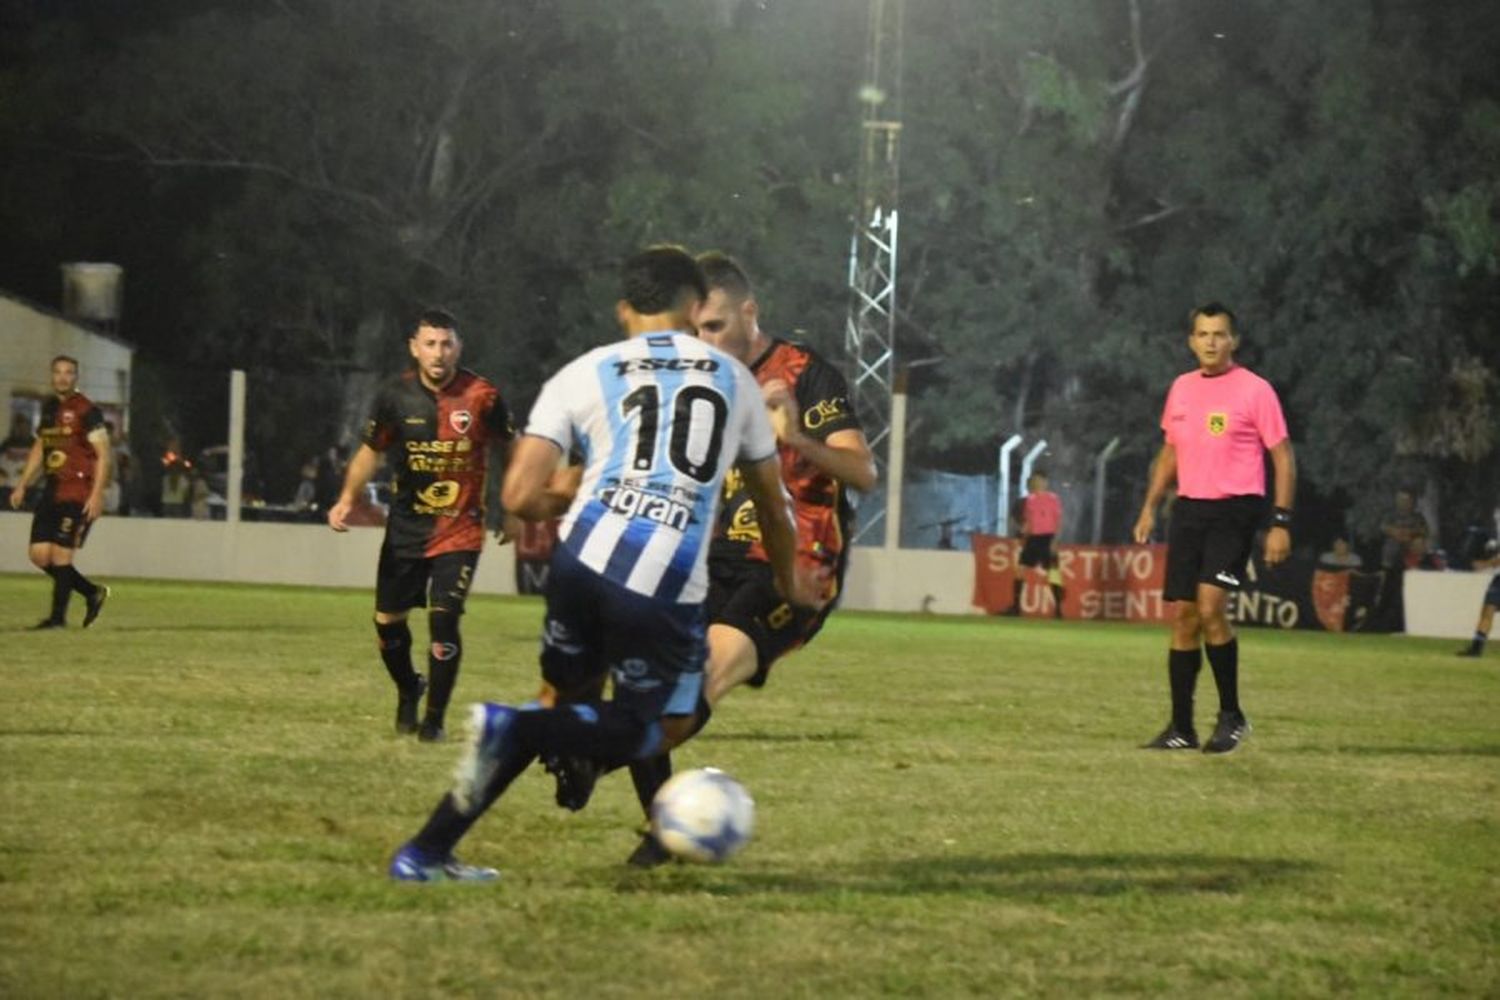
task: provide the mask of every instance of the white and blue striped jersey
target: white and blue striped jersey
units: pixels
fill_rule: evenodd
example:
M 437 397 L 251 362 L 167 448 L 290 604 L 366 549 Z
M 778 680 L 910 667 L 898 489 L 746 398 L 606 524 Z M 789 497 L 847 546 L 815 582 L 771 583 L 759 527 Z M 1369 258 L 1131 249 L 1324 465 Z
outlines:
M 545 384 L 531 412 L 525 433 L 550 439 L 565 452 L 581 451 L 585 468 L 579 489 L 561 524 L 558 540 L 588 568 L 636 593 L 675 603 L 701 603 L 707 594 L 706 558 L 725 474 L 732 464 L 775 457 L 776 443 L 758 385 L 748 368 L 727 354 L 684 332 L 647 333 L 594 349 L 565 366 Z

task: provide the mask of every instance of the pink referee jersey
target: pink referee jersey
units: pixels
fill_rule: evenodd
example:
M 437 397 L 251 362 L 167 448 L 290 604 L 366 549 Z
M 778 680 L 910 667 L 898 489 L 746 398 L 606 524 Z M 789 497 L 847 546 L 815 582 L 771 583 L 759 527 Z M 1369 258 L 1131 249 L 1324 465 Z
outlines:
M 1030 535 L 1043 535 L 1056 534 L 1061 522 L 1061 504 L 1057 495 L 1049 491 L 1039 491 L 1030 494 L 1025 498 L 1023 512 L 1025 532 Z
M 1166 440 L 1176 450 L 1178 495 L 1192 499 L 1214 500 L 1235 496 L 1265 494 L 1264 451 L 1286 441 L 1288 434 L 1280 403 L 1271 384 L 1252 372 L 1236 365 L 1218 376 L 1205 376 L 1200 370 L 1179 375 L 1169 391 L 1161 420 Z

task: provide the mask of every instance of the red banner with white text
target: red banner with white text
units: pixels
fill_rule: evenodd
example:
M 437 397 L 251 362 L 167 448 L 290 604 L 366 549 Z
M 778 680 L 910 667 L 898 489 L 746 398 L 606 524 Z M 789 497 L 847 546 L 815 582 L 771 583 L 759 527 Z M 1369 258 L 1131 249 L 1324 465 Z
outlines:
M 1057 573 L 1051 578 L 1063 587 L 1063 615 L 1067 618 L 1156 621 L 1166 619 L 1161 594 L 1165 573 L 1165 545 L 1115 546 L 1059 545 Z M 992 615 L 1008 611 L 1014 600 L 1014 582 L 1019 571 L 1020 539 L 974 533 L 972 540 L 975 562 L 974 604 Z M 1052 616 L 1055 604 L 1047 573 L 1039 568 L 1025 571 L 1020 613 L 1027 615 Z

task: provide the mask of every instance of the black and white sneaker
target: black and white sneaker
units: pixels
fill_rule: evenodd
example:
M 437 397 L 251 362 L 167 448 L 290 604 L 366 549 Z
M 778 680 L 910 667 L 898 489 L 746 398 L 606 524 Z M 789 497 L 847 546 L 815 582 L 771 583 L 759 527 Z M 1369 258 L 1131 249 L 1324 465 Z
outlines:
M 1184 732 L 1180 730 L 1173 724 L 1169 723 L 1165 729 L 1148 743 L 1141 745 L 1142 749 L 1165 750 L 1190 750 L 1199 748 L 1199 742 L 1196 733 L 1191 730 Z
M 1203 747 L 1203 752 L 1211 754 L 1226 754 L 1235 751 L 1252 730 L 1249 720 L 1241 713 L 1220 712 L 1213 735 Z

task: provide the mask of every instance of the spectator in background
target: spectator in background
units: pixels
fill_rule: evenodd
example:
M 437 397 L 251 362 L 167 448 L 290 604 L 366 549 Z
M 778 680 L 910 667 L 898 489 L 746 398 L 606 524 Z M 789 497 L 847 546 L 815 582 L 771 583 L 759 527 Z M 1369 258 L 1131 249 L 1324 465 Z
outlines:
M 1053 616 L 1058 619 L 1062 618 L 1063 589 L 1055 551 L 1055 538 L 1061 527 L 1062 513 L 1060 499 L 1048 489 L 1048 478 L 1043 472 L 1035 472 L 1029 478 L 1027 484 L 1028 494 L 1023 500 L 1021 510 L 1021 533 L 1023 544 L 1019 559 L 1020 567 L 1015 578 L 1013 604 L 1004 614 L 1015 616 L 1020 614 L 1026 575 L 1034 568 L 1040 566 L 1045 570 L 1054 599 Z
M 19 482 L 34 439 L 34 435 L 29 417 L 21 413 L 13 413 L 9 435 L 0 446 L 0 484 L 9 489 Z
M 319 508 L 317 494 L 318 463 L 317 458 L 313 457 L 304 462 L 300 471 L 300 480 L 293 498 L 292 505 L 295 511 L 301 515 L 315 514 Z
M 211 491 L 208 481 L 201 468 L 194 468 L 189 476 L 188 489 L 188 501 L 189 513 L 193 519 L 205 520 L 211 518 L 211 511 L 209 501 Z
M 1403 575 L 1406 569 L 1420 559 L 1429 530 L 1426 520 L 1416 509 L 1415 495 L 1411 490 L 1403 488 L 1396 491 L 1394 512 L 1382 527 L 1384 538 L 1381 551 L 1380 567 L 1384 575 L 1379 602 L 1378 622 L 1381 628 L 1388 631 L 1404 631 Z
M 162 517 L 189 517 L 190 482 L 187 465 L 176 452 L 169 450 L 163 458 L 164 466 L 161 488 Z
M 1382 547 L 1381 568 L 1388 570 L 1400 570 L 1414 565 L 1423 550 L 1422 546 L 1429 534 L 1428 524 L 1423 515 L 1416 510 L 1414 492 L 1404 488 L 1398 490 L 1395 496 L 1395 511 L 1383 526 L 1384 542 Z
M 1318 564 L 1319 568 L 1334 570 L 1360 570 L 1363 566 L 1362 558 L 1356 553 L 1352 549 L 1347 538 L 1340 536 L 1335 538 L 1329 550 L 1319 555 Z

